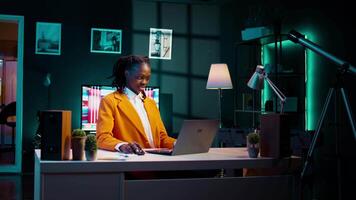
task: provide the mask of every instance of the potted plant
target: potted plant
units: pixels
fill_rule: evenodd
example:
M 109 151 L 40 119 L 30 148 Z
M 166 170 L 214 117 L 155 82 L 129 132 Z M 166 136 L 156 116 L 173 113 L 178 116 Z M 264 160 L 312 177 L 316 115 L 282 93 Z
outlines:
M 260 136 L 256 129 L 255 131 L 248 134 L 247 137 L 247 148 L 249 156 L 249 157 L 254 158 L 258 157 L 259 150 Z
M 86 139 L 85 146 L 85 151 L 86 159 L 87 161 L 91 161 L 96 160 L 97 154 L 97 143 L 96 136 L 93 134 L 89 134 Z
M 72 159 L 75 160 L 84 160 L 84 149 L 85 145 L 86 135 L 85 131 L 81 129 L 74 129 L 72 132 L 72 140 L 71 138 L 72 146 Z

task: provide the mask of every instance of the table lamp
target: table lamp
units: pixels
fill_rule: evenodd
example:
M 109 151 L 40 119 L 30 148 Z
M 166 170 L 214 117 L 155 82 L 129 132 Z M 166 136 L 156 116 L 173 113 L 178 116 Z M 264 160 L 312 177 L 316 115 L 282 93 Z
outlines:
M 206 89 L 217 89 L 219 93 L 219 107 L 218 112 L 219 110 L 220 129 L 222 127 L 221 118 L 221 107 L 222 93 L 222 89 L 231 89 L 233 88 L 228 68 L 227 64 L 223 64 L 221 63 L 219 64 L 211 64 Z
M 278 89 L 268 77 L 268 76 L 264 69 L 264 66 L 260 65 L 257 65 L 256 69 L 252 76 L 248 82 L 247 85 L 251 88 L 256 90 L 260 90 L 264 88 L 264 80 L 268 81 L 267 82 L 276 94 L 280 100 L 281 108 L 280 113 L 283 113 L 283 109 L 286 98 L 284 94 Z

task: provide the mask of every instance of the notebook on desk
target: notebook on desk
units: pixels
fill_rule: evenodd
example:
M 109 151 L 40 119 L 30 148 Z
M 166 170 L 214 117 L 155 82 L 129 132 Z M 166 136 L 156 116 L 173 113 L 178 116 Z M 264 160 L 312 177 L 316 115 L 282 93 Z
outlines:
M 217 132 L 219 127 L 219 120 L 184 120 L 183 124 L 181 128 L 175 145 L 173 149 L 162 148 L 152 149 L 146 149 L 145 152 L 166 155 L 178 155 L 198 153 L 203 153 L 208 152 L 210 147 Z

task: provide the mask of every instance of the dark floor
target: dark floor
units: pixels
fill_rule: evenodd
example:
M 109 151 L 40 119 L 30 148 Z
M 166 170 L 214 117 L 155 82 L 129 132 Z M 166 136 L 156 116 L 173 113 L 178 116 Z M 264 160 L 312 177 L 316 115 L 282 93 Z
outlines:
M 25 174 L 19 175 L 3 174 L 5 175 L 0 175 L 0 200 L 32 200 L 33 198 L 33 189 L 34 187 L 33 174 Z

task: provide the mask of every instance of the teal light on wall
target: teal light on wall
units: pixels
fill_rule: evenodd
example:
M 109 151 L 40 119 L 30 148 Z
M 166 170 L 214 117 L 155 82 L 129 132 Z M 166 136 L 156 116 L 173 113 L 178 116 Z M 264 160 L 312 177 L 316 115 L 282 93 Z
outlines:
M 319 113 L 317 109 L 316 104 L 317 96 L 316 98 L 317 80 L 321 77 L 317 77 L 318 73 L 314 73 L 317 71 L 316 58 L 316 54 L 310 50 L 308 48 L 305 52 L 305 69 L 306 75 L 305 79 L 306 85 L 306 89 L 305 110 L 305 129 L 308 130 L 315 130 L 317 124 L 318 114 L 316 113 Z M 317 43 L 317 42 L 314 37 L 314 35 L 309 32 L 305 32 L 306 37 L 307 39 L 312 41 Z
M 275 44 L 276 43 L 269 43 L 271 44 L 262 45 L 261 50 L 261 61 L 263 66 L 264 64 L 267 74 L 272 73 L 272 69 L 267 66 L 273 66 L 272 63 L 273 56 L 272 58 L 271 53 L 272 52 L 274 52 Z M 265 105 L 266 101 L 271 100 L 275 101 L 275 98 L 274 93 L 271 88 L 265 80 L 264 85 L 265 90 L 262 90 L 261 97 L 261 105 L 262 111 L 265 111 Z M 282 41 L 282 47 L 287 49 L 290 48 L 291 48 L 297 44 L 292 43 L 294 42 L 288 41 Z M 277 45 L 280 46 L 280 44 L 278 41 Z
M 261 90 L 261 110 L 264 111 L 265 111 L 265 102 L 269 100 L 272 100 L 272 93 L 271 89 L 266 81 L 264 81 L 264 88 L 265 89 Z M 261 59 L 262 65 L 265 65 L 271 63 L 271 59 L 272 59 L 270 54 L 268 50 L 269 47 L 266 45 L 262 45 L 261 50 Z M 271 69 L 266 69 L 267 72 L 271 71 L 269 70 Z
M 305 88 L 305 121 L 305 130 L 315 130 L 317 122 L 318 116 L 318 112 L 316 104 L 317 96 L 316 98 L 317 93 L 315 92 L 317 87 L 317 80 L 321 77 L 317 77 L 316 70 L 317 72 L 316 58 L 316 54 L 310 50 L 305 49 Z M 261 61 L 263 65 L 271 64 L 273 59 L 271 54 L 271 50 L 275 47 L 275 43 L 270 43 L 272 44 L 262 45 L 261 50 Z M 265 105 L 266 101 L 274 99 L 272 91 L 270 87 L 269 88 L 265 81 L 265 89 L 261 93 L 261 107 L 263 112 L 265 109 Z M 288 48 L 292 48 L 293 46 L 298 45 L 288 40 L 282 42 L 282 46 L 285 51 L 288 51 Z M 314 38 L 312 33 L 308 32 L 303 32 L 309 40 L 317 43 Z

